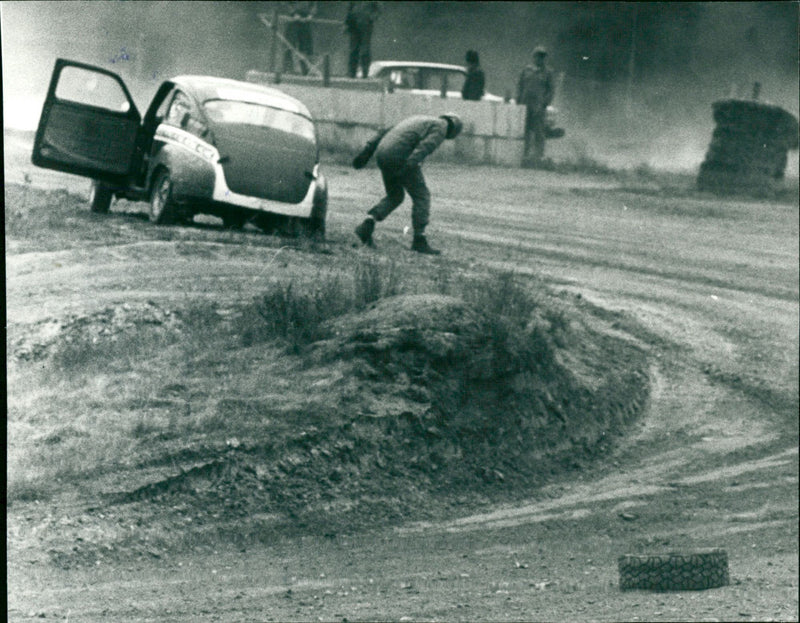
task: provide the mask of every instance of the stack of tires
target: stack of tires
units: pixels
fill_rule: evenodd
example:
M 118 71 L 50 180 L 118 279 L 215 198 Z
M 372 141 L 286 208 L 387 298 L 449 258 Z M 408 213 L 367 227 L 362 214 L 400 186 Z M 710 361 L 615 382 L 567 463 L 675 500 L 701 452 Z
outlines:
M 704 161 L 701 165 L 697 181 L 698 188 L 718 194 L 747 193 L 771 193 L 779 190 L 783 179 L 787 162 L 787 151 L 798 148 L 798 120 L 782 108 L 753 101 L 737 100 L 724 100 L 713 103 L 713 116 L 716 126 Z

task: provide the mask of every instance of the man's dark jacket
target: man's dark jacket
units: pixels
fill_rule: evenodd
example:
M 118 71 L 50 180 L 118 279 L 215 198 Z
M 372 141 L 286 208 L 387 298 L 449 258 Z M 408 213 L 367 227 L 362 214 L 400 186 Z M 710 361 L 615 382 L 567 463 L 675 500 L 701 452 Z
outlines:
M 366 145 L 362 151 L 354 160 L 353 165 L 357 168 L 363 168 L 374 152 L 380 167 L 400 168 L 417 166 L 445 140 L 448 124 L 445 118 L 426 115 L 416 115 L 403 120 L 388 130 L 379 131 Z

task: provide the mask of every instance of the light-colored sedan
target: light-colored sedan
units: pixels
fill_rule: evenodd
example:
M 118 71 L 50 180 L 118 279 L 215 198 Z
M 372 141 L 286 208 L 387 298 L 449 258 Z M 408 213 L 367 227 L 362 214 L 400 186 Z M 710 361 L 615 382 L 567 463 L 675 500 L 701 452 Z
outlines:
M 466 68 L 462 66 L 430 62 L 392 61 L 373 61 L 369 67 L 368 77 L 385 81 L 387 88 L 430 96 L 440 96 L 444 87 L 448 98 L 462 98 L 461 94 L 467 73 Z M 504 102 L 503 97 L 489 93 L 485 93 L 481 101 L 498 102 Z

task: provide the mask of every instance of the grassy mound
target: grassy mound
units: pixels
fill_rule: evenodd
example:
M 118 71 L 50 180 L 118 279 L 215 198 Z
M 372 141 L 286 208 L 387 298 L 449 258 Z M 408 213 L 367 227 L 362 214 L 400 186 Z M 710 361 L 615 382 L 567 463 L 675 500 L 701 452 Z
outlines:
M 252 304 L 233 311 L 208 306 L 160 312 L 148 303 L 139 324 L 135 307 L 73 320 L 49 344 L 40 333 L 34 351 L 19 345 L 20 365 L 46 364 L 65 379 L 59 407 L 71 412 L 87 406 L 83 391 L 106 396 L 95 408 L 53 428 L 22 456 L 14 450 L 8 498 L 13 502 L 46 498 L 68 482 L 83 490 L 100 487 L 88 512 L 139 517 L 138 529 L 129 532 L 109 524 L 102 539 L 128 552 L 162 543 L 165 548 L 216 538 L 270 538 L 276 528 L 322 531 L 356 530 L 377 524 L 436 516 L 454 505 L 464 507 L 530 493 L 553 473 L 582 466 L 643 409 L 648 393 L 645 356 L 634 344 L 602 330 L 602 320 L 575 306 L 572 297 L 551 295 L 543 286 L 505 273 L 482 278 L 440 279 L 412 286 L 400 282 L 393 268 L 367 261 L 346 273 L 339 272 L 307 281 L 280 281 Z M 18 406 L 10 418 L 19 425 Z

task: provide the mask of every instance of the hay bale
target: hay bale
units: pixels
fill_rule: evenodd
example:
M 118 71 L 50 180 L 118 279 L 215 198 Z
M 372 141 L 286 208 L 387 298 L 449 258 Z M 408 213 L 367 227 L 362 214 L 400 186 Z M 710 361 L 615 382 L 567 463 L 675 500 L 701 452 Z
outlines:
M 779 189 L 785 173 L 788 149 L 798 149 L 798 120 L 782 108 L 754 101 L 736 100 L 724 100 L 713 103 L 713 117 L 716 125 L 705 159 L 700 168 L 697 182 L 699 190 L 706 190 L 720 194 L 744 192 L 773 192 Z

